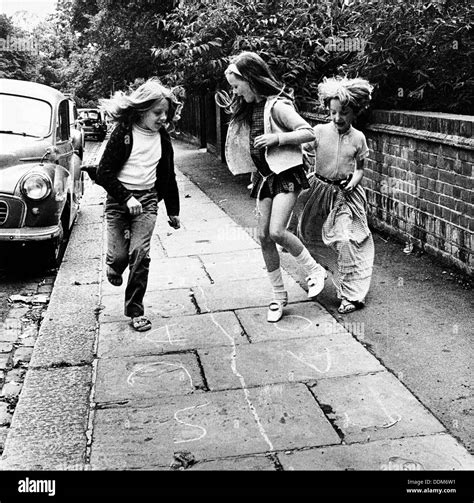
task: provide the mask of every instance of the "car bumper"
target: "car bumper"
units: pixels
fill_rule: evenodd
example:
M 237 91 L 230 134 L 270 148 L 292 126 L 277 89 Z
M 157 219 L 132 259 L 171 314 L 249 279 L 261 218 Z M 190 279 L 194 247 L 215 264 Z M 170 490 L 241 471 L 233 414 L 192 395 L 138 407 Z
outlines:
M 12 228 L 0 229 L 0 242 L 15 242 L 38 241 L 43 241 L 55 238 L 59 235 L 61 231 L 58 225 L 38 228 L 30 227 L 25 227 L 12 229 Z

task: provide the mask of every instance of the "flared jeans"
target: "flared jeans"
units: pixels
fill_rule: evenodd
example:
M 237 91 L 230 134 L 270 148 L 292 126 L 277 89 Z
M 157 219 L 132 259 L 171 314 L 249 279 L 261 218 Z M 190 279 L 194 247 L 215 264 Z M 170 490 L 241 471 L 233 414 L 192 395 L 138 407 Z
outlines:
M 107 244 L 106 264 L 115 272 L 121 275 L 129 266 L 129 275 L 125 293 L 124 315 L 130 317 L 136 317 L 144 314 L 143 300 L 148 282 L 151 240 L 157 216 L 158 201 L 156 191 L 153 189 L 144 191 L 132 191 L 133 196 L 142 204 L 142 213 L 138 215 L 131 215 L 125 203 L 119 203 L 108 194 L 106 202 Z

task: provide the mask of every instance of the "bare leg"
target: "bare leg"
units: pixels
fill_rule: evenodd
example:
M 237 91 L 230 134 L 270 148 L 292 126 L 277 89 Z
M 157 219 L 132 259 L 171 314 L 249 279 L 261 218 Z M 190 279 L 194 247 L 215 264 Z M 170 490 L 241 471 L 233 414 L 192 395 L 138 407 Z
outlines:
M 286 193 L 279 193 L 274 197 L 271 209 L 271 216 L 269 226 L 269 235 L 272 241 L 277 243 L 288 250 L 292 256 L 296 257 L 303 251 L 304 247 L 299 238 L 289 231 L 287 229 L 287 225 L 293 209 L 297 200 L 298 193 L 294 192 L 290 192 Z
M 324 282 L 327 276 L 326 270 L 316 262 L 307 249 L 302 243 L 299 238 L 287 230 L 287 223 L 296 202 L 298 194 L 293 192 L 277 194 L 273 200 L 272 210 L 269 229 L 270 238 L 274 241 L 288 250 L 307 276 L 308 288 L 308 298 L 312 298 L 318 295 L 324 287 Z
M 272 198 L 266 198 L 259 201 L 259 205 L 261 214 L 258 220 L 258 235 L 261 246 L 263 256 L 266 266 L 268 272 L 272 272 L 280 267 L 280 258 L 274 241 L 270 237 L 269 231 L 270 219 L 272 212 Z

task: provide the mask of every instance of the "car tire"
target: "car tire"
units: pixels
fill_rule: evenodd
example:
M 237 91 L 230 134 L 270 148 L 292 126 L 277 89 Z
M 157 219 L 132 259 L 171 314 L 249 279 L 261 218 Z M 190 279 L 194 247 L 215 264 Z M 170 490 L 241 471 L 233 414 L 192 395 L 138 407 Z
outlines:
M 43 265 L 47 268 L 58 268 L 62 260 L 64 254 L 66 242 L 66 237 L 64 231 L 63 223 L 61 220 L 59 224 L 60 228 L 60 234 L 54 238 L 44 242 L 40 244 L 40 255 Z

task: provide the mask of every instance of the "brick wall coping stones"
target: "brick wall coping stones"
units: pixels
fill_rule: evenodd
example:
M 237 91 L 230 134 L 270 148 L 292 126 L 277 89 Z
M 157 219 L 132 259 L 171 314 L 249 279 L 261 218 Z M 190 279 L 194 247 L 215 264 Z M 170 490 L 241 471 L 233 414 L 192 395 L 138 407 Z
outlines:
M 368 124 L 364 129 L 371 131 L 398 135 L 447 145 L 474 151 L 474 139 L 472 135 L 474 120 L 474 116 L 431 112 L 396 111 L 390 110 L 373 110 L 369 118 Z M 302 111 L 302 116 L 314 122 L 328 122 L 328 115 L 324 113 Z

